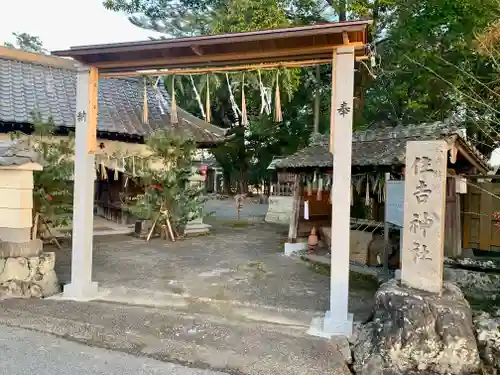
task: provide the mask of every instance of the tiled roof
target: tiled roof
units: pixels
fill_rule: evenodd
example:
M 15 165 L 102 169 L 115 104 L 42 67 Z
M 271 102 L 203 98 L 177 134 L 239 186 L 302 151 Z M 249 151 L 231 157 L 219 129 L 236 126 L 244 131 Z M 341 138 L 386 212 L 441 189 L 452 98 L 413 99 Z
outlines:
M 74 128 L 75 120 L 76 94 L 76 70 L 64 59 L 52 57 L 46 58 L 64 60 L 62 64 L 42 64 L 32 59 L 26 60 L 3 56 L 0 50 L 0 122 L 9 123 L 32 123 L 32 112 L 37 112 L 45 119 L 52 118 L 56 126 Z M 178 108 L 179 123 L 174 125 L 170 123 L 170 98 L 163 85 L 158 85 L 158 89 L 147 86 L 149 120 L 147 125 L 142 122 L 143 95 L 142 82 L 134 78 L 100 78 L 99 83 L 99 109 L 98 132 L 115 133 L 140 136 L 146 136 L 156 129 L 170 127 L 177 133 L 191 138 L 200 143 L 212 143 L 220 141 L 224 138 L 225 131 Z M 37 55 L 24 53 L 20 54 L 30 57 Z
M 24 141 L 20 140 L 5 140 L 0 142 L 0 165 L 5 166 L 22 165 L 30 163 L 39 163 L 39 158 L 38 154 L 31 149 Z
M 455 135 L 468 150 L 472 154 L 488 169 L 488 165 L 484 156 L 465 140 L 465 135 L 462 129 L 453 125 L 449 121 L 426 124 L 391 127 L 354 132 L 352 143 L 352 166 L 375 166 L 404 165 L 405 159 L 406 143 L 409 141 L 447 139 Z M 279 161 L 275 167 L 282 169 L 305 168 L 333 168 L 333 159 L 329 149 L 329 135 L 316 134 L 312 137 L 310 145 Z

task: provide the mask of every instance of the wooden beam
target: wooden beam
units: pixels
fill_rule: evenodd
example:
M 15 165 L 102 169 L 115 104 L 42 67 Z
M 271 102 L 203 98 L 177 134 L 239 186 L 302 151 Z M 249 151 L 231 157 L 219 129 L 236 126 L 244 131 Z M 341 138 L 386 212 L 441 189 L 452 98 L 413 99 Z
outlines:
M 186 69 L 186 67 L 190 69 L 213 69 L 225 66 L 229 67 L 243 64 L 248 65 L 262 64 L 263 59 L 256 59 L 254 60 L 235 61 L 225 64 L 221 63 L 211 64 L 212 63 L 183 64 L 169 65 L 168 67 L 162 66 L 150 66 L 146 69 L 144 66 L 142 69 L 122 67 L 124 68 L 117 68 L 100 70 L 101 73 L 125 73 L 123 74 L 130 73 L 141 72 L 151 76 L 151 72 L 164 71 L 175 69 Z M 331 55 L 330 53 L 326 53 L 321 56 L 315 55 L 307 56 L 303 56 L 299 59 L 294 60 L 289 58 L 283 57 L 265 59 L 266 63 L 281 63 L 284 61 L 293 61 L 297 62 L 314 59 L 329 59 Z M 356 58 L 356 61 L 366 60 L 370 57 L 361 55 Z
M 196 55 L 200 56 L 204 56 L 202 55 L 204 54 L 202 48 L 199 46 L 193 45 L 192 47 L 191 45 L 191 49 Z
M 456 247 L 454 251 L 455 251 L 456 256 L 461 256 L 462 254 L 462 230 L 463 232 L 462 220 L 461 205 L 462 195 L 455 192 L 456 196 L 455 205 L 455 210 L 456 230 L 455 237 L 456 235 L 455 245 Z
M 500 179 L 500 174 L 494 174 L 490 175 L 484 174 L 462 174 L 460 175 L 468 179 Z
M 347 32 L 345 30 L 342 34 L 343 41 L 344 45 L 348 45 L 350 44 L 349 40 L 349 36 Z
M 458 154 L 459 154 L 465 157 L 471 164 L 473 166 L 478 170 L 481 172 L 486 174 L 488 171 L 488 169 L 478 161 L 477 157 L 471 154 L 469 150 L 463 146 L 460 142 L 455 142 L 455 145 L 457 149 Z
M 467 192 L 463 197 L 463 207 L 464 215 L 460 210 L 463 220 L 463 241 L 462 248 L 470 248 L 470 237 L 471 219 L 471 215 L 466 213 L 471 211 L 471 203 L 472 191 L 473 187 L 468 187 Z
M 479 212 L 481 213 L 480 220 L 480 239 L 479 248 L 482 250 L 489 251 L 491 243 L 492 237 L 491 231 L 492 229 L 493 197 L 484 191 L 480 191 L 480 208 Z M 491 183 L 486 183 L 480 186 L 488 192 L 492 190 L 491 187 Z
M 292 212 L 290 218 L 288 238 L 288 243 L 295 243 L 297 239 L 298 226 L 300 213 L 301 195 L 301 183 L 300 174 L 296 173 L 294 177 L 293 193 Z
M 178 57 L 169 57 L 150 59 L 136 60 L 126 61 L 128 60 L 105 62 L 93 62 L 88 64 L 93 65 L 100 69 L 112 69 L 127 68 L 144 69 L 144 67 L 161 66 L 165 67 L 178 65 L 191 64 L 204 64 L 205 66 L 209 64 L 215 65 L 217 62 L 226 63 L 256 59 L 280 58 L 281 57 L 289 58 L 292 56 L 295 58 L 302 56 L 309 56 L 317 54 L 326 53 L 341 47 L 345 47 L 344 43 L 339 45 L 331 45 L 290 48 L 280 50 L 262 51 L 235 53 L 226 53 L 200 56 Z M 353 42 L 348 45 L 357 49 L 364 47 L 363 42 Z
M 97 149 L 97 134 L 98 112 L 98 86 L 99 74 L 97 68 L 93 67 L 90 67 L 89 78 L 89 93 L 88 116 L 88 153 L 96 153 Z
M 54 67 L 61 68 L 76 70 L 75 61 L 71 59 L 64 58 L 51 56 L 35 53 L 26 52 L 19 49 L 17 49 L 0 46 L 0 57 L 6 59 L 19 61 Z
M 292 68 L 301 67 L 324 64 L 328 64 L 332 61 L 328 59 L 322 59 L 320 60 L 310 60 L 295 62 L 286 62 L 270 63 L 250 65 L 241 65 L 225 67 L 213 68 L 182 69 L 174 69 L 155 71 L 148 72 L 102 73 L 101 76 L 106 77 L 113 77 L 147 75 L 156 75 L 154 76 L 163 75 L 200 75 L 209 73 L 213 74 L 218 73 L 236 71 L 244 71 L 261 70 L 281 68 Z

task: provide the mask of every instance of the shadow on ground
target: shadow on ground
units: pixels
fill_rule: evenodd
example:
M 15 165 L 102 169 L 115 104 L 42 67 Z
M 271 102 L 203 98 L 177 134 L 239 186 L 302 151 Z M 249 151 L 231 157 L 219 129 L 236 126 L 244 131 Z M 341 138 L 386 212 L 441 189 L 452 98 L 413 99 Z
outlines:
M 183 296 L 217 300 L 308 311 L 326 311 L 329 306 L 329 277 L 313 270 L 300 260 L 283 256 L 283 243 L 286 237 L 286 227 L 262 223 L 240 222 L 212 219 L 213 234 L 172 242 L 154 238 L 149 242 L 129 236 L 94 237 L 94 280 L 99 282 L 100 287 L 111 288 L 126 288 L 171 293 Z M 350 309 L 360 319 L 369 314 L 374 289 L 354 283 L 351 287 L 350 298 Z M 62 283 L 70 281 L 71 251 L 69 245 L 56 255 L 56 271 Z

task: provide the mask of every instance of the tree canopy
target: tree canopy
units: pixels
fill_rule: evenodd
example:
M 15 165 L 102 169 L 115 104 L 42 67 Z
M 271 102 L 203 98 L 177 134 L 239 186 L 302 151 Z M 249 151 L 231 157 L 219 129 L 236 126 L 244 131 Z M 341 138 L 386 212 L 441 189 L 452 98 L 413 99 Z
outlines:
M 15 37 L 15 43 L 5 42 L 4 46 L 11 48 L 15 48 L 23 50 L 27 52 L 40 53 L 47 53 L 47 50 L 43 46 L 42 42 L 38 36 L 33 36 L 29 34 L 24 32 L 20 33 L 15 32 L 11 34 Z
M 500 129 L 498 99 L 498 47 L 494 43 L 485 48 L 485 37 L 489 37 L 498 43 L 500 7 L 499 0 L 336 0 L 119 0 L 105 0 L 104 5 L 109 9 L 128 12 L 132 23 L 143 28 L 164 32 L 168 36 L 183 36 L 253 30 L 314 23 L 338 19 L 373 19 L 369 37 L 369 51 L 375 55 L 374 64 L 359 63 L 356 81 L 357 112 L 355 118 L 355 127 L 360 128 L 439 121 L 453 116 L 464 123 L 482 151 L 488 154 L 497 142 Z M 313 122 L 313 99 L 317 89 L 321 94 L 321 117 L 320 129 L 327 132 L 331 75 L 329 66 L 321 67 L 320 83 L 314 79 L 314 68 L 295 69 L 287 73 L 288 82 L 281 85 L 281 89 L 288 92 L 288 100 L 283 103 L 283 122 L 276 124 L 268 117 L 259 115 L 260 95 L 258 89 L 248 90 L 247 94 L 251 120 L 249 128 L 244 130 L 231 116 L 232 111 L 224 84 L 213 94 L 214 124 L 225 127 L 231 127 L 236 134 L 231 143 L 214 151 L 227 174 L 240 173 L 239 179 L 249 172 L 254 183 L 267 175 L 265 169 L 273 156 L 290 153 L 307 142 Z M 196 102 L 185 95 L 178 104 L 200 115 Z M 272 86 L 273 78 L 268 76 L 266 83 Z M 241 86 L 241 77 L 234 81 Z

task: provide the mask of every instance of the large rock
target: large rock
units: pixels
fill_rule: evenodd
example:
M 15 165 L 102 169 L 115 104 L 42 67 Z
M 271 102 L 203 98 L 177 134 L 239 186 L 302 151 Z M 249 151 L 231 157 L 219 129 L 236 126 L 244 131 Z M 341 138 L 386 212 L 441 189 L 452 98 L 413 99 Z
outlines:
M 38 272 L 41 274 L 45 274 L 49 273 L 54 270 L 55 266 L 55 253 L 53 252 L 45 252 L 41 254 L 40 255 L 39 259 Z
M 489 313 L 482 312 L 473 317 L 474 326 L 476 331 L 478 345 L 481 358 L 485 365 L 484 374 L 495 374 L 500 373 L 500 317 L 491 317 Z
M 56 274 L 54 270 L 55 262 L 55 253 L 54 252 L 43 253 L 36 257 L 31 257 L 27 258 L 23 257 L 0 259 L 0 299 L 19 298 L 38 298 L 51 296 L 60 292 L 60 285 Z
M 481 271 L 444 267 L 444 280 L 446 280 L 457 284 L 466 294 L 470 294 L 480 298 L 487 298 L 498 293 L 500 289 L 500 274 Z
M 445 283 L 442 296 L 415 290 L 400 286 L 396 280 L 391 280 L 381 286 L 376 294 L 373 319 L 361 327 L 353 351 L 355 372 L 359 375 L 411 375 L 415 374 L 450 375 L 462 375 L 477 374 L 481 365 L 472 323 L 472 315 L 470 307 L 459 288 L 453 284 Z
M 3 271 L 0 275 L 0 283 L 1 283 L 13 280 L 24 281 L 28 281 L 31 274 L 30 269 L 30 263 L 27 258 L 21 257 L 17 258 L 10 258 L 6 259 Z
M 61 287 L 58 281 L 57 275 L 54 270 L 50 270 L 52 271 L 42 274 L 40 273 L 36 274 L 32 281 L 34 284 L 39 286 L 41 290 L 41 296 L 46 297 L 54 295 L 61 291 Z
M 42 290 L 38 285 L 25 281 L 16 280 L 12 280 L 7 282 L 0 284 L 0 300 L 16 298 L 21 298 L 25 299 L 30 298 L 38 298 L 42 297 Z

